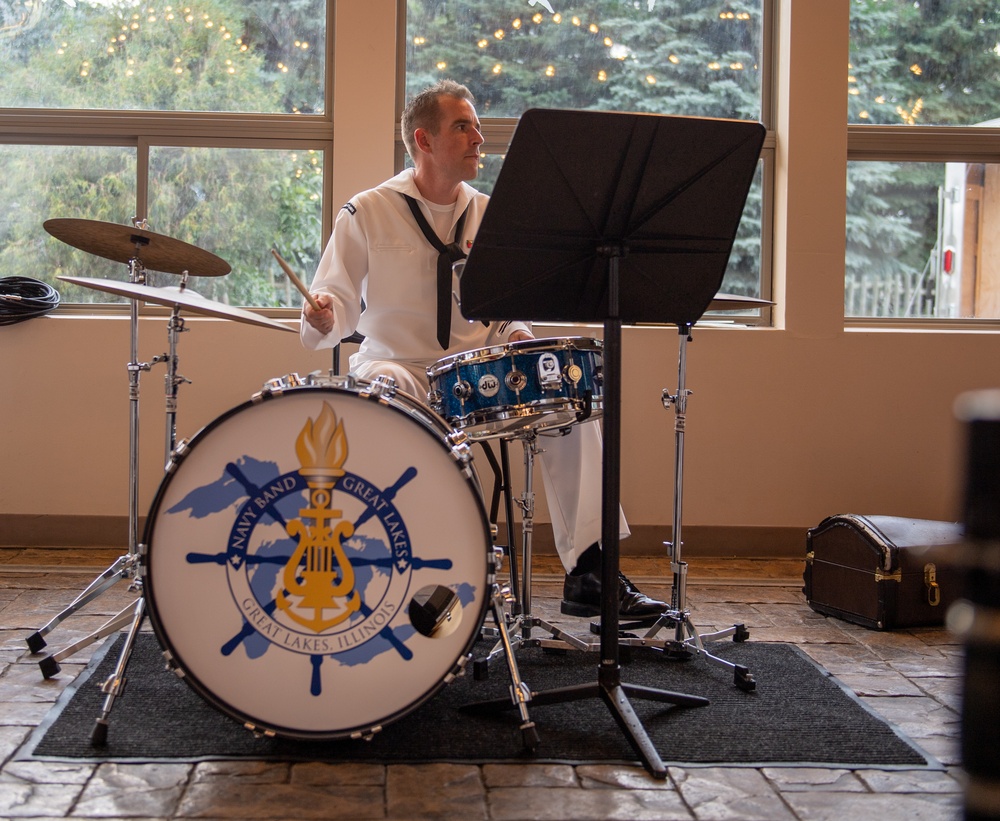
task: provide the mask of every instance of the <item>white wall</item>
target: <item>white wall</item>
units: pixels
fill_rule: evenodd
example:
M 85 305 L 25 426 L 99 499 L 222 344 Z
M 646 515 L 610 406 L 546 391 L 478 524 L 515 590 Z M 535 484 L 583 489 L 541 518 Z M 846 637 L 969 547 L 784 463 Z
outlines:
M 783 0 L 780 44 L 782 105 L 779 115 L 776 241 L 777 327 L 772 329 L 696 328 L 689 355 L 684 510 L 684 527 L 804 530 L 829 514 L 849 511 L 952 520 L 958 517 L 964 440 L 950 408 L 960 391 L 1000 385 L 1000 336 L 992 332 L 844 331 L 842 317 L 845 138 L 844 84 L 847 61 L 847 1 Z M 128 320 L 52 316 L 0 329 L 0 522 L 27 515 L 126 517 L 128 510 Z M 393 0 L 343 0 L 338 5 L 339 42 L 335 110 L 334 202 L 391 174 L 395 83 Z M 677 332 L 671 328 L 627 328 L 624 333 L 622 499 L 632 524 L 667 537 L 672 516 L 673 414 L 660 405 L 661 389 L 677 387 Z M 328 367 L 330 354 L 304 351 L 293 334 L 220 320 L 193 318 L 180 343 L 180 372 L 194 381 L 180 388 L 178 435 L 188 437 L 223 412 L 247 400 L 270 377 Z M 162 475 L 164 428 L 163 367 L 142 376 L 140 516 L 147 510 Z M 140 360 L 147 361 L 166 348 L 165 319 L 142 319 Z M 344 36 L 362 20 L 369 37 Z M 599 336 L 599 329 L 578 329 L 579 334 Z M 539 504 L 538 519 L 546 522 L 544 502 Z M 95 264 L 82 275 L 101 276 Z

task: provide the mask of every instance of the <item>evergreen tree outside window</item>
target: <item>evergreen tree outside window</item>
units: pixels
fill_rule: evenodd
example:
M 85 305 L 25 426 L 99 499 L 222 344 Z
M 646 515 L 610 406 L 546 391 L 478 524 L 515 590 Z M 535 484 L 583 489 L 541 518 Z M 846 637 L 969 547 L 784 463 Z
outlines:
M 447 77 L 467 85 L 477 99 L 477 113 L 488 126 L 486 152 L 501 155 L 521 113 L 530 108 L 560 108 L 619 111 L 763 121 L 770 126 L 766 110 L 770 95 L 764 87 L 768 53 L 771 2 L 764 0 L 724 3 L 702 0 L 406 0 L 406 96 Z M 751 190 L 722 291 L 753 296 L 770 294 L 768 254 L 764 241 L 764 193 L 769 167 L 762 162 Z M 495 160 L 474 184 L 489 194 L 500 167 Z

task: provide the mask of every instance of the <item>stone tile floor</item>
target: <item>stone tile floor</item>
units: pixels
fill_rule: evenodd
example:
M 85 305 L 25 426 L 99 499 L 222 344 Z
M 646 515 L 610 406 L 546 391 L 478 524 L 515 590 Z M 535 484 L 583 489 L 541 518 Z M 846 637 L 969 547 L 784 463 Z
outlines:
M 877 819 L 882 821 L 960 818 L 962 803 L 962 776 L 958 761 L 961 646 L 946 630 L 933 628 L 881 633 L 820 616 L 808 608 L 801 591 L 800 560 L 690 559 L 687 603 L 700 633 L 745 622 L 752 641 L 795 643 L 943 765 L 939 770 L 832 769 L 809 767 L 670 766 L 666 781 L 653 780 L 641 767 L 601 765 L 372 765 L 254 762 L 92 764 L 16 761 L 17 752 L 66 686 L 85 667 L 93 646 L 63 660 L 61 674 L 45 681 L 24 639 L 43 625 L 119 555 L 116 551 L 0 548 L 0 818 L 147 819 L 540 819 L 633 819 L 739 819 L 743 821 Z M 89 633 L 133 599 L 124 581 L 47 636 L 52 652 Z M 554 557 L 538 556 L 534 565 L 534 614 L 584 634 L 588 624 L 558 615 L 561 578 Z M 622 569 L 648 593 L 669 598 L 670 572 L 666 558 L 622 558 Z

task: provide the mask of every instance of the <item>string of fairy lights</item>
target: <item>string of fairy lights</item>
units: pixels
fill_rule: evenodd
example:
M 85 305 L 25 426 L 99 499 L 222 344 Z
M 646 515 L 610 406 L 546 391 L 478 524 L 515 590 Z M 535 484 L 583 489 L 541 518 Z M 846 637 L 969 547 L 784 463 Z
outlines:
M 896 104 L 894 110 L 901 122 L 907 125 L 916 125 L 924 106 L 923 97 L 916 100 L 908 109 Z M 848 92 L 849 96 L 857 97 L 861 95 L 861 90 L 858 86 L 858 79 L 854 71 L 854 66 L 848 63 Z M 883 95 L 876 95 L 872 101 L 877 105 L 892 105 L 890 101 Z M 922 76 L 923 70 L 919 64 L 915 63 L 909 66 L 909 71 L 916 76 Z M 871 118 L 871 112 L 863 108 L 857 115 L 860 120 L 867 120 Z
M 111 58 L 127 46 L 130 39 L 158 25 L 182 23 L 190 28 L 201 27 L 218 35 L 223 42 L 234 42 L 237 54 L 224 60 L 224 71 L 230 75 L 238 74 L 238 55 L 250 53 L 251 45 L 227 27 L 205 12 L 198 13 L 190 6 L 168 5 L 160 9 L 150 6 L 133 14 L 107 44 L 106 53 Z M 556 10 L 546 14 L 536 11 L 528 17 L 514 17 L 505 25 L 499 25 L 490 36 L 482 36 L 475 43 L 476 48 L 484 53 L 525 27 L 527 19 L 535 26 L 568 24 L 594 36 L 602 36 L 602 28 L 598 23 L 585 21 L 576 15 L 566 16 Z M 632 53 L 627 45 L 616 41 L 610 34 L 603 33 L 602 43 L 613 60 L 626 61 Z M 922 99 L 918 99 L 907 108 L 897 104 L 894 109 L 902 123 L 913 125 L 919 120 L 924 104 Z M 748 68 L 742 61 L 710 60 L 703 65 L 709 72 L 741 72 Z M 722 22 L 751 23 L 751 14 L 745 11 L 721 10 L 717 15 Z M 188 58 L 175 55 L 169 68 L 178 76 L 195 69 L 188 66 Z M 847 94 L 856 97 L 862 94 L 853 66 L 849 66 Z M 138 66 L 136 56 L 127 54 L 124 77 L 134 77 Z M 94 69 L 94 61 L 85 58 L 79 64 L 79 76 L 86 79 Z M 539 68 L 543 76 L 553 79 L 560 72 L 555 62 L 550 62 Z M 292 43 L 292 50 L 307 52 L 312 46 L 306 38 L 296 38 Z M 410 40 L 415 50 L 429 46 L 426 36 L 416 35 Z M 682 55 L 672 53 L 666 58 L 671 65 L 679 66 L 684 60 Z M 505 64 L 498 59 L 490 70 L 495 75 L 504 74 Z M 450 68 L 446 59 L 439 59 L 433 62 L 438 71 L 445 72 Z M 594 78 L 599 84 L 608 81 L 607 70 L 598 69 Z M 650 86 L 655 86 L 660 78 L 650 71 L 643 79 Z M 883 95 L 877 95 L 871 100 L 874 105 L 892 105 Z M 70 45 L 64 41 L 56 46 L 56 55 L 64 56 Z M 288 73 L 290 68 L 284 61 L 278 61 L 274 67 L 278 72 Z M 918 77 L 923 73 L 920 64 L 912 64 L 908 70 Z M 856 115 L 862 120 L 870 119 L 872 113 L 865 108 Z M 550 3 L 540 3 L 550 10 Z
M 234 41 L 239 53 L 250 53 L 250 46 L 242 37 L 235 34 L 225 24 L 217 23 L 209 13 L 197 13 L 189 6 L 181 8 L 167 5 L 161 11 L 149 6 L 141 12 L 134 12 L 127 21 L 122 23 L 119 32 L 111 38 L 106 48 L 107 55 L 114 56 L 127 44 L 130 38 L 137 36 L 147 28 L 161 24 L 181 23 L 192 29 L 197 26 L 216 33 L 223 42 Z M 171 69 L 178 76 L 190 70 L 185 64 L 185 57 L 174 56 Z M 125 77 L 134 76 L 137 63 L 135 56 L 129 55 L 126 59 Z M 82 78 L 89 76 L 93 68 L 93 61 L 84 59 L 80 63 L 79 74 Z M 307 39 L 297 39 L 291 44 L 295 50 L 306 52 L 312 47 Z M 233 75 L 237 73 L 237 65 L 231 57 L 224 61 L 226 74 Z M 65 55 L 70 43 L 62 40 L 56 48 L 56 55 Z M 274 66 L 280 73 L 289 73 L 289 65 L 279 60 Z
M 553 12 L 547 17 L 540 12 L 536 12 L 528 19 L 537 27 L 548 21 L 556 25 L 568 23 L 595 36 L 601 34 L 601 27 L 596 23 L 591 22 L 586 24 L 579 16 L 573 15 L 566 17 L 558 12 Z M 476 42 L 476 47 L 483 52 L 487 51 L 491 46 L 506 39 L 510 30 L 517 32 L 521 31 L 525 25 L 524 18 L 516 17 L 508 23 L 507 27 L 500 26 L 494 30 L 491 37 L 481 37 Z M 605 35 L 602 40 L 611 58 L 621 61 L 627 60 L 632 52 L 628 46 L 617 42 L 610 36 Z M 743 71 L 746 67 L 742 61 L 731 61 L 727 63 L 713 59 L 706 64 L 707 71 L 723 71 L 726 67 L 732 71 Z M 733 21 L 748 22 L 752 19 L 749 12 L 724 11 L 718 13 L 718 18 L 725 22 Z M 544 76 L 552 78 L 558 74 L 555 64 L 549 62 L 541 70 Z M 415 49 L 428 45 L 427 37 L 416 34 L 411 41 Z M 503 61 L 496 61 L 490 70 L 495 76 L 504 73 Z M 435 61 L 435 66 L 440 72 L 448 71 L 449 65 L 445 59 Z M 667 59 L 672 65 L 679 65 L 683 58 L 672 52 Z M 653 87 L 658 81 L 656 74 L 650 73 L 645 76 L 645 82 Z M 599 69 L 595 78 L 597 82 L 606 82 L 608 78 L 605 70 Z
M 113 56 L 128 43 L 129 39 L 158 24 L 180 22 L 190 27 L 198 26 L 216 31 L 223 41 L 235 40 L 239 53 L 247 53 L 251 47 L 223 24 L 217 22 L 207 13 L 196 13 L 191 6 L 179 7 L 168 5 L 161 10 L 151 7 L 132 14 L 130 19 L 122 23 L 120 31 L 112 37 L 106 48 L 107 55 Z M 601 27 L 596 23 L 586 23 L 577 15 L 566 17 L 557 11 L 547 15 L 535 11 L 529 19 L 536 26 L 549 22 L 557 26 L 566 22 L 593 35 L 601 34 Z M 482 37 L 475 43 L 478 49 L 485 51 L 494 43 L 503 41 L 511 30 L 516 32 L 525 25 L 524 18 L 516 17 L 506 27 L 500 26 L 493 31 L 492 38 Z M 612 58 L 623 61 L 631 54 L 629 48 L 606 35 L 602 41 Z M 709 61 L 706 68 L 711 71 L 721 71 L 727 68 L 733 71 L 743 71 L 746 65 L 738 61 Z M 750 22 L 750 12 L 720 11 L 719 18 L 724 21 Z M 185 64 L 185 58 L 178 56 L 173 58 L 172 71 L 179 75 L 189 70 Z M 90 75 L 94 67 L 92 60 L 81 60 L 79 75 L 84 78 Z M 125 77 L 134 76 L 137 63 L 134 56 L 129 55 L 126 59 Z M 295 39 L 293 49 L 305 52 L 311 47 L 307 39 Z M 557 71 L 555 63 L 549 63 L 541 69 L 545 77 L 556 77 Z M 225 72 L 234 76 L 239 69 L 233 59 L 225 59 Z M 412 38 L 413 45 L 418 48 L 427 44 L 426 38 L 418 35 Z M 56 46 L 56 53 L 62 57 L 70 46 L 65 41 Z M 667 57 L 671 64 L 678 65 L 683 61 L 678 54 L 671 54 Z M 504 71 L 503 63 L 498 61 L 491 70 L 496 76 Z M 438 60 L 435 64 L 439 71 L 447 71 L 448 61 Z M 280 60 L 275 67 L 280 72 L 287 73 L 290 67 Z M 601 69 L 596 78 L 600 83 L 607 80 L 607 72 Z M 655 85 L 658 77 L 649 73 L 645 79 L 648 84 Z

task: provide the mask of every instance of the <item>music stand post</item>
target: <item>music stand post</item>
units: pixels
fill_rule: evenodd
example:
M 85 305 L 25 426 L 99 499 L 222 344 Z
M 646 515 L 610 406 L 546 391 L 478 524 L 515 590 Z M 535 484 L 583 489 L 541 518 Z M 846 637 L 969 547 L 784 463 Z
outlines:
M 665 779 L 667 770 L 630 705 L 629 695 L 688 707 L 708 704 L 702 697 L 625 684 L 620 680 L 618 619 L 621 362 L 621 324 L 651 322 L 690 326 L 704 313 L 721 284 L 762 145 L 765 129 L 758 123 L 651 115 L 534 109 L 522 115 L 465 268 L 461 283 L 463 312 L 468 319 L 597 322 L 604 324 L 604 450 L 603 454 L 601 652 L 596 682 L 530 694 L 533 703 L 542 704 L 601 697 L 651 775 Z

